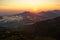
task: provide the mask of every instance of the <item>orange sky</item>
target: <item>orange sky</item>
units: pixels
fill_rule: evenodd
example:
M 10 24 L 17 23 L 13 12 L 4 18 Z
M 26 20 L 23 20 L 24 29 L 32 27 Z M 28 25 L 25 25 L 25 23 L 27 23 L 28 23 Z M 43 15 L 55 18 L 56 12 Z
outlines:
M 4 11 L 2 10 L 8 11 L 6 10 L 13 11 L 11 10 L 16 11 L 28 10 L 31 11 L 36 11 L 41 10 L 39 11 L 44 10 L 57 10 L 55 9 L 60 10 L 60 0 L 0 0 L 0 11 Z

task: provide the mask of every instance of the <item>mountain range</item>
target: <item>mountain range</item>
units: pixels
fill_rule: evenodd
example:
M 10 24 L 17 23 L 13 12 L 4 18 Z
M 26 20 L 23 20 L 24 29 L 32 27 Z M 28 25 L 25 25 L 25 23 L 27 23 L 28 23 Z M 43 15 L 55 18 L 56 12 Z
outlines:
M 51 10 L 49 11 L 45 11 L 39 12 L 35 14 L 31 12 L 27 11 L 17 14 L 12 15 L 2 16 L 0 18 L 0 25 L 3 26 L 8 27 L 12 27 L 13 25 L 13 27 L 21 25 L 21 26 L 26 25 L 30 25 L 40 21 L 42 21 L 55 18 L 60 16 L 60 10 Z
M 59 36 L 60 36 L 60 10 L 53 10 L 53 11 L 42 11 L 42 12 L 39 12 L 36 14 L 26 11 L 18 14 L 14 14 L 14 15 L 0 16 L 0 34 L 1 34 L 0 38 L 3 38 L 4 37 L 4 38 L 7 38 L 10 37 L 11 38 L 13 35 L 16 37 L 16 39 L 18 39 L 17 37 L 19 37 L 19 35 L 22 35 L 22 34 L 20 34 L 22 32 L 25 37 L 27 37 L 28 40 L 29 38 L 32 39 L 32 35 L 33 35 L 33 37 L 35 39 L 35 37 L 38 37 L 39 40 L 41 36 L 42 38 L 45 37 L 46 38 L 46 37 L 52 37 L 49 40 L 52 38 L 55 40 L 56 39 L 59 40 Z M 16 34 L 17 33 L 18 35 L 17 36 L 13 34 Z M 5 35 L 5 36 L 2 36 Z M 17 32 L 15 33 L 15 32 Z M 7 35 L 8 35 L 8 36 Z M 21 36 L 22 37 L 22 36 Z M 23 37 L 24 38 L 24 37 Z M 45 40 L 45 39 L 44 40 Z

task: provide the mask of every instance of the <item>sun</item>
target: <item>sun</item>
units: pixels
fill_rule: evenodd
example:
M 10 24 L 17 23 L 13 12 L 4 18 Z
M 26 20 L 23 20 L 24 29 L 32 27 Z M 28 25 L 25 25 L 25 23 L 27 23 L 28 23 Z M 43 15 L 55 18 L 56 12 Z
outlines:
M 34 13 L 38 12 L 38 9 L 36 8 L 32 8 L 30 11 Z
M 37 11 L 37 8 L 33 8 L 34 11 Z

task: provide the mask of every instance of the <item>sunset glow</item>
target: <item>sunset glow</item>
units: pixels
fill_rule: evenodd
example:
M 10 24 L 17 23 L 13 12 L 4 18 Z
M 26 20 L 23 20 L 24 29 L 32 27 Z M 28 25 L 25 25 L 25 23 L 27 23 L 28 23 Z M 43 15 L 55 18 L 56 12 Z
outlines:
M 36 12 L 38 10 L 52 10 L 56 9 L 60 10 L 60 0 L 0 0 L 0 10 L 24 10 L 35 11 Z

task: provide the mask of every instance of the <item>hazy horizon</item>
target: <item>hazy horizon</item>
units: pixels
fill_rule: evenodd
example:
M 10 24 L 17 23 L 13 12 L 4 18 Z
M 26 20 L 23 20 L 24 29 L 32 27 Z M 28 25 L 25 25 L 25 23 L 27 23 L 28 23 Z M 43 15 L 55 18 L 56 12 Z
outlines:
M 0 15 L 13 14 L 18 13 L 24 11 L 28 11 L 35 12 L 42 11 L 55 10 L 60 10 L 60 0 L 0 0 Z

